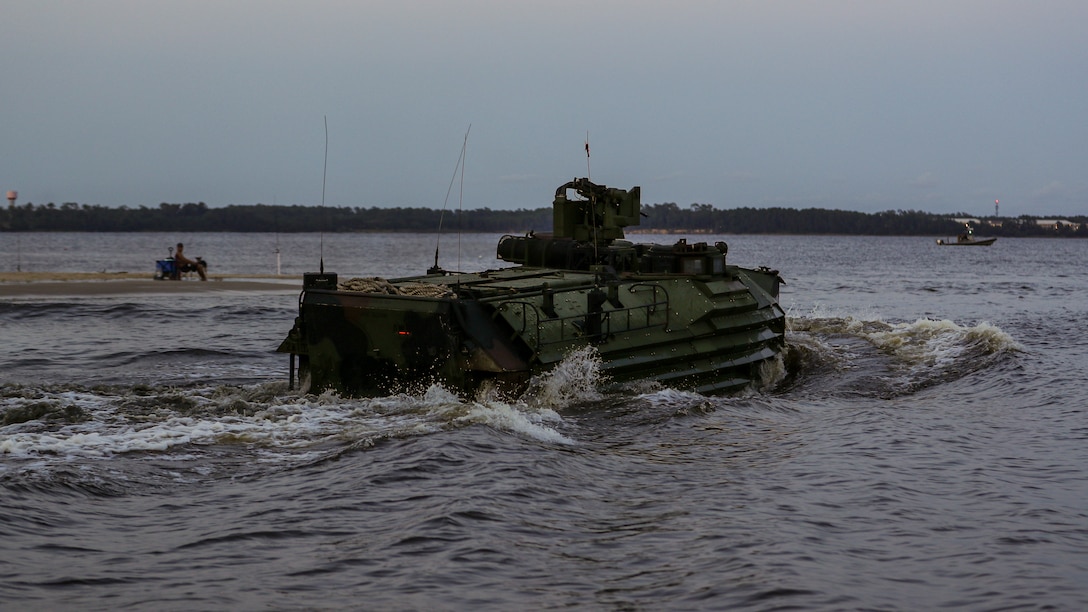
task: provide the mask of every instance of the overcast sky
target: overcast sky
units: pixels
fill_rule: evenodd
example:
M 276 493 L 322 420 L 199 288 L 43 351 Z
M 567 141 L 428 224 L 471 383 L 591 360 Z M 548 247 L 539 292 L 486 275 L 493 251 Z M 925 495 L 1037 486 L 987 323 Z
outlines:
M 998 198 L 1002 215 L 1088 215 L 1088 2 L 1081 0 L 732 1 L 412 0 L 275 1 L 213 0 L 0 0 L 3 30 L 0 40 L 0 190 L 19 190 L 19 203 L 74 203 L 137 207 L 171 203 L 316 205 L 321 202 L 327 116 L 328 161 L 325 203 L 331 206 L 442 206 L 469 126 L 463 197 L 455 184 L 449 207 L 509 209 L 549 206 L 556 186 L 588 171 L 584 145 L 588 131 L 592 180 L 617 187 L 642 186 L 644 203 L 710 204 L 719 207 L 822 207 L 872 212 L 896 209 L 992 215 Z

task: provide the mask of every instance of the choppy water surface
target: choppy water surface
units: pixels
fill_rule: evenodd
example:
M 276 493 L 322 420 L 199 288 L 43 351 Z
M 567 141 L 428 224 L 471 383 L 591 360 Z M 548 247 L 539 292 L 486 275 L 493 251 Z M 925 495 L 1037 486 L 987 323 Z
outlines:
M 148 609 L 827 609 L 1079 609 L 1088 604 L 1087 352 L 1081 327 L 1088 318 L 1088 241 L 1002 238 L 991 248 L 942 248 L 917 238 L 694 236 L 692 240 L 727 240 L 734 263 L 778 267 L 786 280 L 782 300 L 790 316 L 790 373 L 738 397 L 711 397 L 649 386 L 602 394 L 592 353 L 577 354 L 518 400 L 460 399 L 435 386 L 392 398 L 352 399 L 287 391 L 287 358 L 273 351 L 294 320 L 298 292 L 7 299 L 0 303 L 0 500 L 0 608 Z M 89 248 L 130 270 L 152 269 L 161 235 L 22 235 L 0 234 L 0 265 L 93 271 Z M 292 274 L 316 267 L 320 236 L 186 235 L 187 249 L 210 259 L 216 272 L 274 272 L 273 245 L 280 247 L 283 267 Z M 433 263 L 434 236 L 324 236 L 325 269 L 350 275 L 418 273 Z M 480 269 L 490 266 L 497 235 L 474 236 L 443 238 L 445 268 Z

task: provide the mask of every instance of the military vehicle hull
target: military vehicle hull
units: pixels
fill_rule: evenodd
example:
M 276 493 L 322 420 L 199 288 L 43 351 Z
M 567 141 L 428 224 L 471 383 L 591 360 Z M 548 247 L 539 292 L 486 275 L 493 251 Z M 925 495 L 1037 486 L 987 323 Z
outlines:
M 655 381 L 670 387 L 717 394 L 738 390 L 758 379 L 760 366 L 780 353 L 784 346 L 785 316 L 777 301 L 780 279 L 776 270 L 743 268 L 725 264 L 725 244 L 635 245 L 612 235 L 603 244 L 576 236 L 578 222 L 561 235 L 505 236 L 498 245 L 498 258 L 521 265 L 476 273 L 449 273 L 435 269 L 426 275 L 396 279 L 359 279 L 339 284 L 336 274 L 306 274 L 295 325 L 278 350 L 291 354 L 291 381 L 314 391 L 329 389 L 348 395 L 371 396 L 414 390 L 435 383 L 468 396 L 489 385 L 512 393 L 525 388 L 532 376 L 554 367 L 574 350 L 593 345 L 600 358 L 600 373 L 608 384 L 619 385 L 631 381 Z M 599 193 L 597 185 L 575 181 L 566 185 L 599 196 L 613 213 L 625 211 L 617 199 L 629 197 L 622 189 Z M 556 228 L 561 227 L 559 205 L 568 203 L 557 194 Z M 637 187 L 633 192 L 637 219 Z

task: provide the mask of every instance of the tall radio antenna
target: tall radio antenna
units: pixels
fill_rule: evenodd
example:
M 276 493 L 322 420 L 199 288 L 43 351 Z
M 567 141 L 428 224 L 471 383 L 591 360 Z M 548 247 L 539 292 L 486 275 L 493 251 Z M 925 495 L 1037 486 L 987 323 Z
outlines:
M 469 132 L 471 128 L 471 124 L 466 132 L 462 148 L 459 193 L 458 226 L 457 270 L 458 272 L 462 272 L 461 261 L 461 244 L 463 221 L 463 194 L 465 166 L 467 159 L 467 140 Z M 460 275 L 458 278 L 458 286 L 460 283 Z
M 465 133 L 463 144 L 456 164 L 451 179 L 440 215 L 438 229 L 438 235 L 436 239 L 436 245 L 434 261 L 434 266 L 427 272 L 432 273 L 440 273 L 441 269 L 439 266 L 439 250 L 444 216 L 453 185 L 460 170 L 461 176 L 461 199 L 463 202 L 463 167 L 467 146 L 467 140 L 471 127 L 471 123 Z M 460 242 L 458 248 L 458 270 L 460 267 Z M 459 230 L 460 228 L 460 219 L 459 221 Z
M 325 144 L 322 185 L 321 210 L 322 221 L 320 231 L 319 273 L 324 274 L 323 251 L 323 237 L 325 221 L 325 216 L 324 209 L 327 168 L 328 146 L 328 138 L 327 115 L 324 116 Z
M 594 264 L 599 264 L 598 257 L 598 228 L 596 208 L 596 191 L 592 190 L 590 196 L 590 205 L 591 225 L 593 236 Z M 591 182 L 590 155 L 589 130 L 587 130 L 585 142 L 585 150 L 587 162 L 587 180 Z M 599 273 L 595 272 L 594 278 L 595 285 L 599 283 L 600 278 Z

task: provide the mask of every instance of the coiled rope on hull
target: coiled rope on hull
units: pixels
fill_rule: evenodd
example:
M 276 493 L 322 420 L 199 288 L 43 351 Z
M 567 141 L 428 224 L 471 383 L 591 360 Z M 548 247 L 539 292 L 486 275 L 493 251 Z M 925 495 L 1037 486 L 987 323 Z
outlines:
M 408 283 L 401 285 L 394 285 L 387 280 L 379 277 L 367 277 L 365 278 L 354 278 L 338 283 L 338 290 L 365 293 L 372 293 L 420 297 L 445 298 L 457 297 L 455 292 L 447 286 L 425 283 Z

